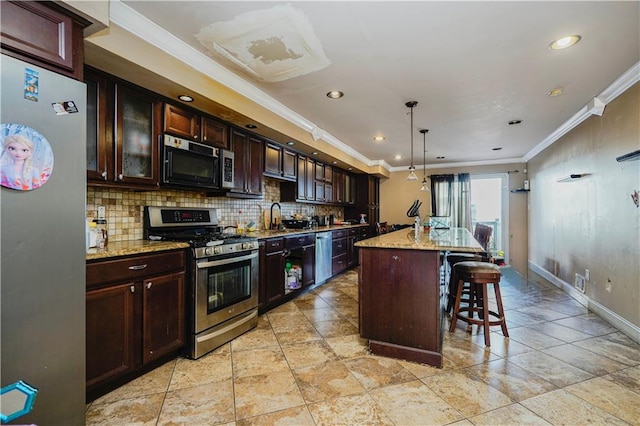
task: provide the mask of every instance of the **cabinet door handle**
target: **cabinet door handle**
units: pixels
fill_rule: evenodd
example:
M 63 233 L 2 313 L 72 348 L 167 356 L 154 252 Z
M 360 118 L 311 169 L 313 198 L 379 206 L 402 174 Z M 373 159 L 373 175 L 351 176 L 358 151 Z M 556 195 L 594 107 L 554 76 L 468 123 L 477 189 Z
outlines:
M 133 286 L 130 286 L 130 291 L 131 293 L 135 293 L 135 286 L 131 285 Z
M 136 270 L 141 270 L 145 269 L 148 265 L 146 264 L 142 264 L 140 265 L 134 265 L 129 267 L 128 269 L 131 270 L 138 271 Z
M 123 174 L 119 174 L 118 176 L 118 180 L 122 181 L 123 179 Z
M 101 173 L 101 177 L 106 181 L 108 179 L 108 175 L 107 171 L 104 171 Z
M 148 282 L 146 285 L 147 290 L 148 289 L 152 289 L 151 288 L 153 284 L 152 282 Z

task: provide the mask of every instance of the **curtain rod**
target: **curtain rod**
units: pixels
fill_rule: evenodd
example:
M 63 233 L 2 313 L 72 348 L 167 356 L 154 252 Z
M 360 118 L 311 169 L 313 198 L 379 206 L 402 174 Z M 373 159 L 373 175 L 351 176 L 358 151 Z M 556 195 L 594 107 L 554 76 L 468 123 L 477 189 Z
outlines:
M 475 176 L 480 175 L 490 175 L 502 173 L 506 173 L 504 172 L 485 172 L 481 173 L 467 173 Z M 442 176 L 451 175 L 456 176 L 460 174 L 461 173 L 453 174 L 449 174 L 444 173 L 440 174 L 428 175 L 427 177 L 431 178 L 433 176 Z M 515 169 L 516 170 L 511 170 L 505 172 L 508 174 L 515 173 L 519 173 L 519 170 Z

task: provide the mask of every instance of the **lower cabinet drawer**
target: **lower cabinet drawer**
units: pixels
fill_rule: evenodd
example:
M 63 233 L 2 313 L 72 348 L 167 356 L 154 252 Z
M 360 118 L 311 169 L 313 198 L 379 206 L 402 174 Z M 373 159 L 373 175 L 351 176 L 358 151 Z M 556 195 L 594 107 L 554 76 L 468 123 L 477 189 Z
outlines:
M 347 267 L 347 255 L 346 253 L 341 255 L 335 256 L 332 259 L 332 275 L 334 275 L 339 274 L 339 273 L 344 271 Z
M 99 261 L 92 263 L 88 263 L 86 269 L 86 283 L 87 287 L 95 286 L 117 281 L 134 281 L 139 278 L 175 271 L 183 271 L 185 268 L 185 250 L 180 251 L 174 251 L 158 254 L 135 256 L 115 260 Z
M 347 245 L 346 238 L 342 238 L 338 239 L 333 239 L 332 242 L 332 256 L 335 257 L 339 255 L 346 254 L 347 250 Z

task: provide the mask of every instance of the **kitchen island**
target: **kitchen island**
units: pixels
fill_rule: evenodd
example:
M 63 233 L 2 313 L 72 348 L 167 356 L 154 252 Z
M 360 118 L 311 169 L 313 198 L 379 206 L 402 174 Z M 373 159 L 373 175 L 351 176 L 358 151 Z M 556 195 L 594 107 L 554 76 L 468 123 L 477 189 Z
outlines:
M 445 290 L 440 281 L 440 254 L 447 251 L 466 252 L 479 252 L 483 250 L 467 229 L 463 228 L 446 229 L 434 229 L 416 234 L 413 229 L 403 229 L 358 242 L 360 260 L 359 275 L 359 330 L 361 337 L 368 339 L 370 350 L 375 354 L 428 364 L 442 368 L 442 333 L 445 297 Z

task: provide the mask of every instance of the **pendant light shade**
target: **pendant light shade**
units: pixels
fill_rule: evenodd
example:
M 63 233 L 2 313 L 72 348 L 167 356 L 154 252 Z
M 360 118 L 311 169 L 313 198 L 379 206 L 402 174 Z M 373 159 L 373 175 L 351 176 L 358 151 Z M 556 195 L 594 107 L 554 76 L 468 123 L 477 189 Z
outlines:
M 430 192 L 429 187 L 426 176 L 426 134 L 430 131 L 427 129 L 421 129 L 420 131 L 423 135 L 423 171 L 424 171 L 421 189 L 420 190 L 424 192 Z
M 410 101 L 405 104 L 410 109 L 411 125 L 410 130 L 411 128 L 411 164 L 409 168 L 409 174 L 406 180 L 419 180 L 415 172 L 415 167 L 413 163 L 413 132 L 414 134 L 413 127 L 413 108 L 419 103 L 416 101 Z

